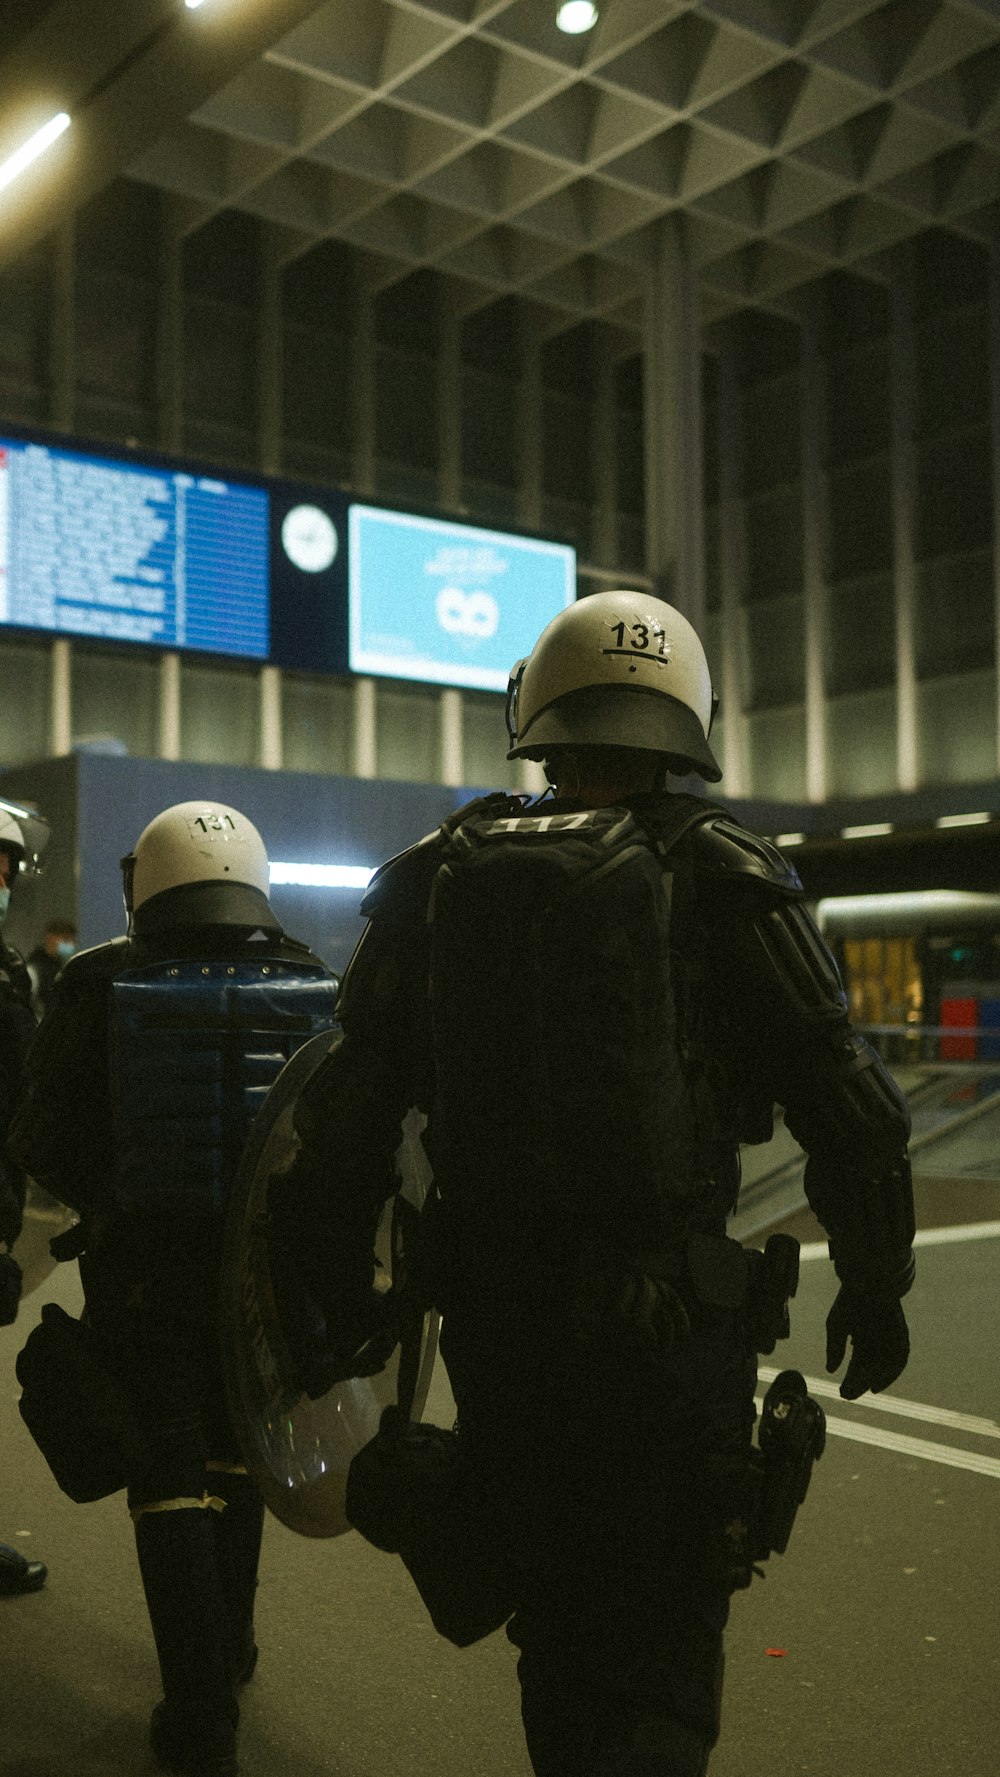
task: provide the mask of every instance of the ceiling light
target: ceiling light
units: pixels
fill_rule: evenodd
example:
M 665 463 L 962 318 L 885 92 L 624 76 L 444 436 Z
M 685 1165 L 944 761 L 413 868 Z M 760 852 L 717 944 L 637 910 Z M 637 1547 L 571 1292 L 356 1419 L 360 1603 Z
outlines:
M 781 848 L 803 844 L 807 835 L 803 832 L 790 832 L 776 835 L 774 843 L 777 847 Z
M 71 120 L 67 112 L 59 112 L 37 131 L 0 166 L 0 190 L 8 185 L 55 141 L 69 127 Z
M 987 823 L 993 818 L 989 812 L 975 812 L 942 816 L 935 821 L 935 826 L 939 828 L 948 828 Z
M 884 822 L 848 826 L 841 830 L 841 836 L 845 838 L 864 838 L 885 835 L 893 832 L 893 824 Z
M 943 915 L 954 919 L 956 924 L 978 913 L 995 913 L 1000 902 L 998 896 L 953 890 L 910 890 L 857 896 L 822 897 L 817 904 L 817 917 L 821 930 L 826 930 L 833 918 L 840 929 L 861 921 L 865 915 L 888 914 L 898 919 L 901 933 L 908 923 L 935 915 Z
M 365 889 L 374 874 L 374 868 L 365 866 L 272 861 L 269 866 L 269 877 L 272 885 L 285 885 L 307 887 Z
M 598 16 L 598 7 L 589 0 L 564 0 L 557 13 L 556 24 L 564 33 L 573 35 L 585 33 L 596 24 Z

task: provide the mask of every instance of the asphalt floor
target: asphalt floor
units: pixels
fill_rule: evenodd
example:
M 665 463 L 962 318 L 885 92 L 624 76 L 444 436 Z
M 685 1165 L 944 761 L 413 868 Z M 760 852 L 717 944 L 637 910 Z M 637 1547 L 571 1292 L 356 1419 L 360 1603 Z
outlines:
M 909 1369 L 887 1395 L 843 1403 L 823 1368 L 823 1321 L 835 1283 L 817 1228 L 806 1211 L 784 1223 L 806 1243 L 792 1336 L 767 1363 L 795 1367 L 827 1389 L 828 1445 L 788 1547 L 732 1606 L 722 1738 L 709 1767 L 714 1777 L 994 1777 L 1000 1766 L 1000 1432 L 997 1392 L 1000 1165 L 997 1178 L 931 1175 L 918 1181 L 919 1272 L 908 1306 L 913 1348 Z M 300 1538 L 269 1518 L 263 1551 L 258 1614 L 259 1668 L 243 1697 L 241 1772 L 255 1777 L 530 1777 L 518 1712 L 514 1651 L 500 1633 L 462 1653 L 437 1637 L 401 1565 L 351 1534 L 327 1541 Z M 125 1777 L 150 1771 L 147 1718 L 160 1692 L 123 1497 L 77 1507 L 61 1494 L 18 1417 L 14 1358 L 47 1299 L 79 1307 L 76 1266 L 61 1266 L 26 1298 L 16 1326 L 0 1330 L 0 1538 L 49 1564 L 45 1588 L 30 1597 L 0 1600 L 0 1772 L 5 1777 Z M 447 1423 L 451 1404 L 444 1377 L 436 1375 L 426 1415 Z

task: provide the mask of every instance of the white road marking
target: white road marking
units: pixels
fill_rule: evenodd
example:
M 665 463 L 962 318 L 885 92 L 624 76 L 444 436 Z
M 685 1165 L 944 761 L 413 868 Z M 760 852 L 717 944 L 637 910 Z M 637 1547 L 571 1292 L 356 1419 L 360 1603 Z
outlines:
M 963 1469 L 1000 1480 L 1000 1459 L 958 1449 L 946 1444 L 932 1442 L 886 1431 L 879 1427 L 827 1417 L 827 1429 L 830 1434 L 917 1458 Z
M 884 1392 L 876 1395 L 867 1393 L 849 1405 L 856 1407 L 916 1420 L 972 1435 L 996 1439 L 1000 1438 L 1000 1422 L 987 1418 L 964 1414 L 899 1397 Z M 839 1383 L 825 1378 L 805 1377 L 810 1394 L 840 1400 Z M 760 1365 L 758 1372 L 762 1381 L 770 1382 L 781 1372 L 770 1365 Z
M 1000 1221 L 985 1221 L 966 1225 L 948 1226 L 918 1230 L 913 1243 L 915 1247 L 931 1246 L 1000 1237 Z M 800 1260 L 806 1262 L 829 1257 L 827 1241 L 804 1243 L 800 1249 Z
M 1000 1459 L 891 1431 L 862 1422 L 826 1416 L 829 1434 L 898 1453 L 1000 1479 Z M 1000 1439 L 1000 1425 L 994 1420 L 963 1414 L 887 1394 L 866 1394 L 850 1406 L 916 1419 L 969 1435 Z M 918 1230 L 913 1244 L 920 1247 L 1000 1238 L 1000 1220 Z M 810 1393 L 840 1400 L 838 1384 L 823 1378 L 805 1378 Z M 828 1258 L 827 1242 L 804 1243 L 799 1253 L 802 1261 Z M 758 1372 L 762 1381 L 769 1382 L 780 1373 L 775 1367 L 761 1365 Z

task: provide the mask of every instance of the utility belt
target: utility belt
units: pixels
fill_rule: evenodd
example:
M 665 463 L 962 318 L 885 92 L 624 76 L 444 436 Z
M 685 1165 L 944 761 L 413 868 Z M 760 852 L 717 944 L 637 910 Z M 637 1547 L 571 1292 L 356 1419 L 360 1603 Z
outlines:
M 584 1259 L 570 1283 L 570 1330 L 581 1331 L 588 1325 L 601 1338 L 616 1318 L 625 1326 L 631 1325 L 649 1340 L 671 1346 L 684 1335 L 688 1318 L 703 1309 L 728 1311 L 742 1321 L 749 1347 L 763 1356 L 772 1353 L 778 1340 L 790 1336 L 790 1301 L 797 1291 L 799 1271 L 799 1242 L 784 1234 L 771 1235 L 763 1250 L 748 1249 L 725 1235 L 694 1231 L 661 1250 Z
M 555 1241 L 550 1252 L 539 1240 L 506 1252 L 495 1247 L 481 1254 L 465 1240 L 460 1266 L 446 1266 L 432 1253 L 423 1275 L 425 1306 L 434 1305 L 444 1313 L 470 1312 L 478 1322 L 510 1322 L 525 1330 L 537 1319 L 560 1334 L 604 1338 L 616 1319 L 624 1324 L 637 1318 L 652 1329 L 660 1317 L 657 1296 L 667 1312 L 674 1296 L 689 1313 L 701 1308 L 728 1310 L 742 1318 L 750 1348 L 767 1356 L 790 1331 L 789 1304 L 798 1287 L 799 1242 L 786 1234 L 771 1235 L 762 1251 L 747 1248 L 724 1234 L 695 1230 L 654 1248 L 614 1249 L 597 1242 L 581 1251 L 568 1269 Z

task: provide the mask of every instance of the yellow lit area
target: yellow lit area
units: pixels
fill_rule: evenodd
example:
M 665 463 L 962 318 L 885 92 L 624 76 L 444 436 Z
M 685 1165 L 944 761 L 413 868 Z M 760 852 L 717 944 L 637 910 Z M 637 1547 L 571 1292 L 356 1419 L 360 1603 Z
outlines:
M 852 1020 L 863 1025 L 920 1025 L 923 1009 L 923 986 L 915 936 L 871 937 L 845 940 L 844 947 L 845 982 Z

